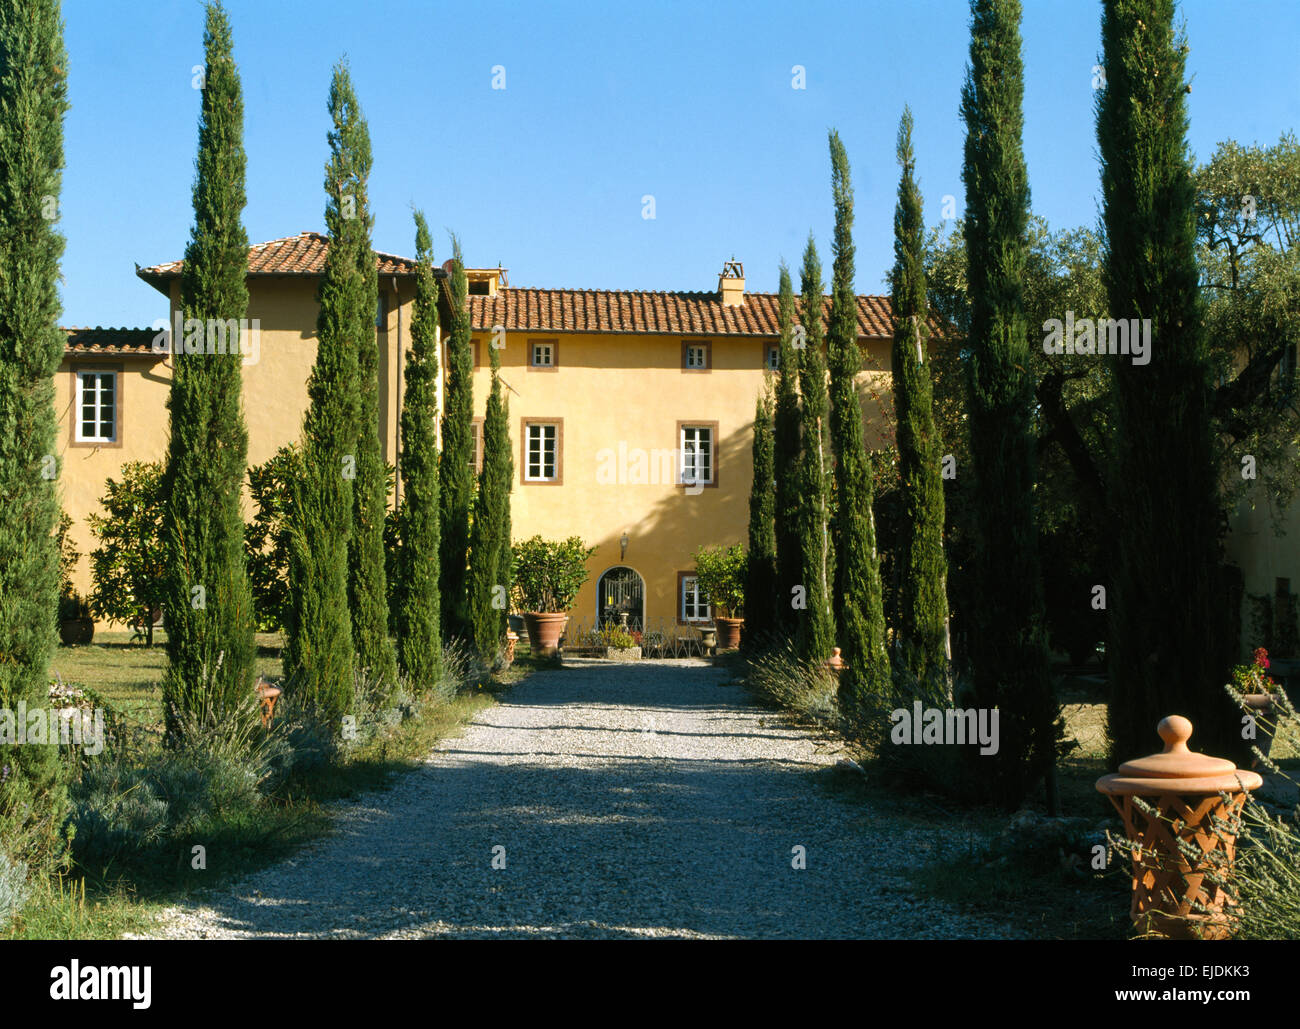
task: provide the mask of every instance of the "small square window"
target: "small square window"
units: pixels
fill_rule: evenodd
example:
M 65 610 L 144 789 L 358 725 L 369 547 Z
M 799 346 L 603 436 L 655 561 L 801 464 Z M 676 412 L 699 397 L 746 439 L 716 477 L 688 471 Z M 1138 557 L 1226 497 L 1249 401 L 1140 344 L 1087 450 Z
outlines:
M 535 367 L 549 367 L 553 366 L 553 345 L 549 343 L 534 343 L 532 347 L 532 362 Z
M 692 372 L 703 372 L 711 370 L 711 345 L 710 341 L 696 340 L 694 341 L 684 341 L 682 347 L 682 370 Z
M 765 357 L 765 362 L 767 370 L 775 371 L 779 369 L 780 348 L 778 344 L 768 344 L 766 348 Z

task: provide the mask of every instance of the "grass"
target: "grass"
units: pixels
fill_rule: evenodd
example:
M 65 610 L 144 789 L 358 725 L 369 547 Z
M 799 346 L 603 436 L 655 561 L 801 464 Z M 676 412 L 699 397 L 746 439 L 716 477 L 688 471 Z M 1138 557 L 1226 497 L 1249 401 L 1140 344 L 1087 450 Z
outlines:
M 295 782 L 282 796 L 271 797 L 257 807 L 232 809 L 180 840 L 173 840 L 124 866 L 100 868 L 75 867 L 66 875 L 34 886 L 36 894 L 0 938 L 35 939 L 106 939 L 147 931 L 163 909 L 284 858 L 331 829 L 328 803 L 391 786 L 401 774 L 420 765 L 437 743 L 460 730 L 478 712 L 496 703 L 495 697 L 537 669 L 553 666 L 522 649 L 511 668 L 473 684 L 467 691 L 444 704 L 428 704 L 392 730 L 347 753 L 342 760 L 317 768 L 308 780 Z M 64 681 L 89 686 L 143 727 L 161 727 L 161 683 L 166 666 L 165 649 L 129 643 L 129 633 L 100 633 L 92 645 L 59 649 L 52 666 Z M 259 634 L 258 670 L 269 679 L 280 679 L 280 637 Z M 206 869 L 193 869 L 191 844 L 197 840 L 206 850 Z

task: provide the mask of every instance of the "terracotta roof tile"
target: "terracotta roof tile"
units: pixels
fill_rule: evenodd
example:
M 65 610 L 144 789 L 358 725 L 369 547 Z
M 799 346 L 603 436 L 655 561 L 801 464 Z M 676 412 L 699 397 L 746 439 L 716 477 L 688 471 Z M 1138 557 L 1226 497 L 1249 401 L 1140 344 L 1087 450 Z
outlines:
M 328 237 L 317 232 L 305 232 L 298 235 L 252 245 L 248 253 L 248 275 L 317 275 L 322 273 L 328 248 Z M 137 275 L 163 292 L 167 291 L 167 281 L 180 276 L 184 261 L 178 260 L 136 270 Z M 414 260 L 376 251 L 378 272 L 383 275 L 413 276 L 418 265 Z
M 152 342 L 158 331 L 151 328 L 73 327 L 61 329 L 67 333 L 66 355 L 73 356 L 144 355 L 153 357 Z
M 742 306 L 723 306 L 717 293 L 547 289 L 510 287 L 499 291 L 496 296 L 469 295 L 472 328 L 482 332 L 501 324 L 508 331 L 558 331 L 624 334 L 684 334 L 771 337 L 778 335 L 778 294 L 746 292 Z M 888 297 L 863 295 L 857 297 L 859 338 L 889 338 L 892 334 Z M 825 296 L 823 315 L 829 318 L 830 298 Z

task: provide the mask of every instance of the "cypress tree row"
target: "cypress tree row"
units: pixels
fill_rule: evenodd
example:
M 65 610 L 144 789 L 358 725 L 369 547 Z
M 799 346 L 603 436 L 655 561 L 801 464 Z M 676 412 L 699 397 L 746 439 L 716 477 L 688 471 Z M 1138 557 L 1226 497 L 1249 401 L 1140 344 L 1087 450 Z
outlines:
M 355 324 L 350 334 L 357 350 L 359 412 L 355 470 L 352 531 L 349 543 L 349 590 L 354 644 L 360 667 L 367 670 L 369 679 L 385 689 L 392 687 L 396 676 L 395 656 L 388 630 L 389 607 L 383 532 L 387 506 L 387 470 L 382 454 L 379 423 L 378 333 L 376 327 L 378 300 L 377 262 L 371 245 L 372 217 L 368 208 L 368 177 L 372 167 L 372 152 L 367 123 L 362 115 L 346 64 L 337 69 L 339 94 L 348 119 L 340 126 L 341 146 L 349 153 L 351 163 L 348 190 L 350 220 L 354 223 L 346 241 L 357 270 L 359 284 L 353 314 Z
M 58 326 L 60 307 L 57 285 L 64 238 L 54 229 L 64 160 L 62 122 L 67 103 L 67 56 L 57 0 L 34 0 L 0 6 L 0 193 L 5 198 L 0 207 L 0 427 L 0 653 L 0 707 L 15 712 L 21 702 L 30 710 L 49 709 L 47 670 L 56 626 L 59 585 L 58 550 L 53 536 L 58 518 L 54 377 L 67 341 Z M 58 746 L 7 746 L 3 748 L 4 775 L 0 777 L 0 849 L 38 874 L 50 870 L 67 852 L 62 832 L 69 803 Z
M 215 344 L 223 334 L 227 345 L 191 348 L 173 340 L 174 368 L 169 397 L 170 433 L 162 490 L 165 515 L 161 540 L 166 558 L 162 587 L 169 667 L 163 682 L 168 737 L 176 743 L 184 717 L 219 723 L 250 697 L 255 677 L 255 617 L 245 555 L 241 491 L 247 464 L 248 435 L 242 408 L 242 358 L 237 325 L 247 316 L 247 236 L 240 219 L 246 202 L 242 91 L 233 57 L 230 24 L 220 4 L 208 4 L 204 39 L 205 65 L 193 201 L 195 218 L 182 269 L 179 297 L 187 325 L 195 319 L 205 328 L 206 342 Z
M 794 609 L 798 620 L 796 639 L 798 651 L 807 660 L 818 661 L 830 658 L 835 644 L 835 623 L 831 606 L 834 572 L 834 560 L 830 522 L 831 448 L 829 436 L 826 368 L 822 353 L 823 338 L 822 323 L 823 291 L 821 265 L 811 233 L 801 268 L 802 318 L 805 346 L 800 352 L 800 389 L 802 400 L 800 411 L 801 449 L 800 453 L 797 527 L 802 540 L 803 562 L 799 585 L 804 586 L 803 609 Z
M 1033 784 L 1053 769 L 1057 710 L 1049 678 L 1034 499 L 1035 460 L 1032 418 L 1033 386 L 1022 291 L 1026 256 L 1029 189 L 1021 144 L 1023 92 L 1018 0 L 972 0 L 971 64 L 962 93 L 962 112 L 966 125 L 963 174 L 966 191 L 966 239 L 970 305 L 969 418 L 974 479 L 973 500 L 976 580 L 980 585 L 970 638 L 975 700 L 979 708 L 999 708 L 1000 749 L 997 754 L 972 759 L 994 800 L 1010 805 L 1018 803 Z
M 337 725 L 353 701 L 355 654 L 349 598 L 349 543 L 352 533 L 359 419 L 357 313 L 366 304 L 367 286 L 355 256 L 361 230 L 354 212 L 357 160 L 350 147 L 353 136 L 346 129 L 359 116 L 341 64 L 335 68 L 329 98 L 331 156 L 326 168 L 326 225 L 330 241 L 319 291 L 316 361 L 308 381 L 309 408 L 305 418 L 301 476 L 294 485 L 290 547 L 290 618 L 286 651 L 286 669 L 295 676 L 295 691 L 331 726 Z
M 440 463 L 441 561 L 440 573 L 444 638 L 449 639 L 466 635 L 469 631 L 467 603 L 470 512 L 474 493 L 474 449 L 472 435 L 473 402 L 472 387 L 473 361 L 467 282 L 458 242 L 453 236 L 453 267 L 451 277 L 451 325 L 447 343 L 448 369 L 442 425 L 442 458 Z
M 862 413 L 855 382 L 863 361 L 858 343 L 857 302 L 854 286 L 853 199 L 847 155 L 836 131 L 829 134 L 835 216 L 831 307 L 827 334 L 830 381 L 830 420 L 832 445 L 835 457 L 836 509 L 833 528 L 836 563 L 835 593 L 833 602 L 846 669 L 839 679 L 841 711 L 862 716 L 879 706 L 891 691 L 891 669 L 886 649 L 882 591 L 876 547 L 871 466 L 864 439 Z
M 901 172 L 894 223 L 895 262 L 891 277 L 891 304 L 893 319 L 892 375 L 904 517 L 898 557 L 900 569 L 898 634 L 903 664 L 917 679 L 927 699 L 937 704 L 951 693 L 946 583 L 947 565 L 944 549 L 945 502 L 941 472 L 942 446 L 932 413 L 932 388 L 926 351 L 928 334 L 922 198 L 914 176 L 915 162 L 911 138 L 913 121 L 910 109 L 905 108 L 899 127 L 897 151 Z
M 775 484 L 772 406 L 770 391 L 760 396 L 757 403 L 753 430 L 752 453 L 753 479 L 749 503 L 748 550 L 744 599 L 745 631 L 742 637 L 742 648 L 753 653 L 769 644 L 778 631 L 782 602 L 777 592 L 777 565 L 775 519 Z
M 1198 277 L 1195 259 L 1195 196 L 1186 141 L 1185 42 L 1173 29 L 1173 0 L 1113 0 L 1105 5 L 1101 30 L 1107 82 L 1096 103 L 1105 232 L 1103 275 L 1113 319 L 1150 319 L 1149 365 L 1135 365 L 1128 355 L 1110 359 L 1115 420 L 1110 498 L 1114 519 L 1108 657 L 1112 691 L 1108 714 L 1113 762 L 1146 753 L 1157 721 L 1175 712 L 1192 719 L 1204 751 L 1244 757 L 1239 718 L 1222 692 L 1232 660 L 1225 605 L 1219 602 L 1220 547 L 1210 411 L 1211 372 L 1198 303 Z
M 794 587 L 803 581 L 803 549 L 799 526 L 800 486 L 800 415 L 798 386 L 800 351 L 794 347 L 795 302 L 789 269 L 783 261 L 781 265 L 778 304 L 779 330 L 779 353 L 773 414 L 773 457 L 775 484 L 774 510 L 776 561 L 775 597 L 777 621 L 773 629 L 789 636 L 797 625 L 796 612 L 791 605 Z
M 489 346 L 492 380 L 483 426 L 483 458 L 474 505 L 469 550 L 469 602 L 472 636 L 475 648 L 481 659 L 490 666 L 497 660 L 507 627 L 507 599 L 511 583 L 510 512 L 510 490 L 513 466 L 508 430 L 508 405 L 504 398 L 499 373 L 500 361 L 498 348 Z
M 406 359 L 404 400 L 401 418 L 403 503 L 400 516 L 401 541 L 398 592 L 398 644 L 402 669 L 417 690 L 433 687 L 442 677 L 442 656 L 439 578 L 440 530 L 438 443 L 437 434 L 439 365 L 438 354 L 438 285 L 434 275 L 431 237 L 423 212 L 415 212 L 417 284 L 410 330 L 411 346 Z

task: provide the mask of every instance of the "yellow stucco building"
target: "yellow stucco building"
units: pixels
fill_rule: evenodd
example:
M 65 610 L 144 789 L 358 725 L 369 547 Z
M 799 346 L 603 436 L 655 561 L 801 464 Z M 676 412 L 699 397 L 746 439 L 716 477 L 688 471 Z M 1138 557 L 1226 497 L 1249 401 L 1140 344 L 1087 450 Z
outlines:
M 576 622 L 591 623 L 604 603 L 616 599 L 647 627 L 709 621 L 710 613 L 694 589 L 692 555 L 698 546 L 745 542 L 752 475 L 750 448 L 755 403 L 776 360 L 777 295 L 746 293 L 742 266 L 728 262 L 713 291 L 671 292 L 511 288 L 503 269 L 470 269 L 470 312 L 474 333 L 476 442 L 490 384 L 488 346 L 499 346 L 515 463 L 512 512 L 514 538 L 579 536 L 596 549 L 589 563 L 590 577 L 571 612 Z M 72 329 L 57 383 L 63 465 L 63 503 L 74 522 L 73 540 L 83 555 L 93 548 L 85 516 L 98 509 L 105 481 L 130 460 L 159 460 L 165 455 L 171 357 L 153 350 L 162 323 L 151 329 Z M 305 233 L 250 247 L 248 321 L 258 327 L 256 344 L 244 364 L 244 396 L 251 464 L 261 463 L 300 435 L 315 352 L 316 296 L 327 247 L 325 236 Z M 399 465 L 398 427 L 415 283 L 413 260 L 378 253 L 380 411 L 384 458 Z M 859 339 L 864 352 L 863 399 L 869 446 L 878 436 L 881 412 L 872 395 L 889 395 L 889 305 L 885 297 L 861 296 L 858 300 Z M 168 323 L 178 312 L 180 261 L 136 270 L 138 275 L 169 299 Z M 89 561 L 83 556 L 74 582 L 84 593 L 90 586 Z M 442 325 L 450 324 L 444 291 Z

